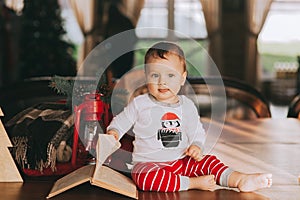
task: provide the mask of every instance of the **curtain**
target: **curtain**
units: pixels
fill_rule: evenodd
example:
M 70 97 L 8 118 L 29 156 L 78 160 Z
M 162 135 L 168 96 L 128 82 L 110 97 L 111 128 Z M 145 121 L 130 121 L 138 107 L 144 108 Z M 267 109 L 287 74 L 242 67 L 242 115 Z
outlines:
M 96 0 L 69 0 L 70 5 L 76 18 L 80 28 L 84 37 L 84 39 L 83 43 L 80 48 L 78 54 L 77 67 L 79 68 L 90 51 L 93 49 L 97 42 L 97 38 L 93 34 L 95 29 L 96 23 Z
M 260 76 L 260 72 L 258 64 L 258 57 L 257 40 L 258 36 L 261 31 L 264 24 L 271 5 L 272 4 L 272 0 L 247 0 L 246 7 L 247 7 L 247 11 L 246 15 L 247 19 L 247 25 L 246 48 L 246 57 L 245 61 L 246 71 L 247 77 L 245 77 L 246 81 L 251 84 L 255 85 L 257 84 L 257 80 Z
M 123 4 L 119 7 L 121 12 L 129 18 L 132 22 L 135 27 L 136 27 L 138 20 L 140 16 L 141 9 L 143 8 L 145 0 L 123 0 Z
M 80 67 L 86 57 L 91 50 L 106 37 L 106 32 L 107 24 L 109 20 L 109 9 L 111 5 L 116 2 L 106 1 L 101 2 L 98 0 L 69 0 L 71 6 L 73 10 L 79 25 L 84 36 L 84 41 L 79 51 L 77 66 Z M 117 2 L 119 10 L 132 21 L 133 25 L 136 26 L 141 10 L 144 4 L 144 0 L 119 0 Z M 79 74 L 86 75 L 93 75 L 94 72 L 88 72 L 83 70 L 78 72 Z M 100 12 L 99 7 L 100 2 L 102 7 Z
M 221 46 L 222 42 L 221 41 L 221 34 L 220 29 L 221 23 L 220 18 L 221 14 L 220 7 L 220 0 L 200 0 L 204 14 L 205 19 L 206 23 L 207 33 L 208 31 L 209 47 L 209 53 L 215 63 L 219 69 L 221 71 L 222 71 L 221 66 L 222 68 Z

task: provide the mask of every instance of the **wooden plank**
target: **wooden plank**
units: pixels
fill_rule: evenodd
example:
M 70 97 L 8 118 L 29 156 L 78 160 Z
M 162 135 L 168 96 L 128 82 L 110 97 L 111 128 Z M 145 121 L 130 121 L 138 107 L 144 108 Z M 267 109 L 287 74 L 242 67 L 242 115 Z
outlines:
M 0 182 L 23 182 L 23 180 L 18 170 L 10 153 L 8 149 L 9 148 L 2 148 L 1 146 L 0 150 L 1 154 L 0 155 Z
M 234 120 L 226 121 L 225 124 L 214 121 L 202 120 L 206 126 L 215 126 L 223 129 L 219 139 L 233 143 L 300 143 L 300 120 L 295 118 L 279 119 L 267 118 L 269 119 L 242 120 Z
M 0 147 L 12 147 L 12 144 L 5 130 L 4 126 L 1 121 L 0 119 Z
M 2 147 L 6 145 L 6 147 L 12 147 L 11 141 L 10 140 L 1 121 L 1 118 L 0 120 L 0 147 Z M 0 117 L 3 117 L 4 115 L 1 109 L 1 106 L 0 108 Z
M 12 146 L 11 142 L 9 138 L 1 121 L 0 119 L 0 121 L 0 169 L 0 182 L 23 182 L 23 180 L 17 168 L 8 148 Z M 0 115 L 3 116 L 3 114 L 1 108 L 0 109 Z
M 256 193 L 272 199 L 284 199 L 289 198 L 296 199 L 300 199 L 300 192 L 298 180 L 300 161 L 298 154 L 300 147 L 300 120 L 291 118 L 285 119 L 270 119 L 242 120 L 231 120 L 226 122 L 222 133 L 211 154 L 217 155 L 219 159 L 233 169 L 239 171 L 246 173 L 257 173 L 264 172 L 273 174 L 273 184 L 271 188 L 266 188 L 254 192 Z M 219 126 L 223 125 L 215 122 L 212 125 Z
M 296 199 L 300 199 L 300 191 L 298 183 L 298 178 L 289 171 L 290 165 L 286 165 L 284 169 L 281 165 L 279 168 L 276 164 L 276 161 L 271 159 L 267 161 L 263 159 L 269 152 L 265 151 L 264 153 L 261 149 L 253 149 L 252 156 L 243 147 L 244 144 L 234 144 L 236 145 L 218 143 L 213 150 L 212 154 L 216 155 L 221 161 L 228 165 L 231 169 L 245 173 L 271 173 L 273 176 L 273 184 L 270 188 L 266 188 L 253 192 L 262 195 L 271 199 L 275 197 L 278 199 L 285 199 L 293 193 L 292 197 Z M 249 148 L 252 144 L 247 144 Z M 280 161 L 280 158 L 276 159 Z M 274 145 L 272 146 L 276 149 Z M 276 196 L 273 195 L 276 194 Z
M 197 190 L 193 190 L 178 192 L 166 192 L 168 193 L 160 192 L 139 192 L 138 200 L 192 200 L 203 199 L 222 200 L 226 199 L 235 200 L 270 200 L 270 199 L 252 192 L 247 193 L 243 193 L 232 190 L 219 189 L 213 192 L 209 191 Z M 45 196 L 49 191 L 53 183 L 50 181 L 26 181 L 23 185 L 19 183 L 0 183 L 1 199 L 6 200 L 26 200 L 45 199 Z M 84 183 L 53 198 L 53 200 L 62 200 L 64 199 L 81 200 L 99 199 L 103 200 L 130 200 L 130 198 L 125 197 L 121 195 L 102 188 L 92 186 L 88 183 Z M 292 196 L 287 195 L 285 199 L 291 199 Z

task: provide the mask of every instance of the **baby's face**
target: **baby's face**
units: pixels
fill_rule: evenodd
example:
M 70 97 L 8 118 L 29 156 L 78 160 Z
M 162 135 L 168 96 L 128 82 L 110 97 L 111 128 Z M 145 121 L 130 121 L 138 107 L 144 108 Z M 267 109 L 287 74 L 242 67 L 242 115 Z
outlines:
M 167 54 L 169 55 L 165 55 L 166 59 L 158 58 L 150 58 L 146 65 L 146 75 L 148 90 L 151 95 L 155 97 L 157 101 L 168 103 L 177 103 L 178 99 L 177 95 L 181 87 L 184 83 L 186 78 L 187 73 L 184 70 L 183 64 L 180 60 L 178 56 L 171 54 Z

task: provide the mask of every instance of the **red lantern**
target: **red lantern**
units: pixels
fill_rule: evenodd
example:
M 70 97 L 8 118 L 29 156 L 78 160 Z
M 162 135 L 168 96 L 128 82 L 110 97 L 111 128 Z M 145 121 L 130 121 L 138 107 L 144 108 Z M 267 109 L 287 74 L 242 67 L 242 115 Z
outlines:
M 79 105 L 74 107 L 75 119 L 74 136 L 73 140 L 72 157 L 72 166 L 76 166 L 77 153 L 78 149 L 78 137 L 80 136 L 85 147 L 85 151 L 89 152 L 95 150 L 97 139 L 97 135 L 104 132 L 109 123 L 111 119 L 111 115 L 109 111 L 109 104 L 103 102 L 101 99 L 102 94 L 96 93 L 90 93 L 85 96 L 84 101 Z M 80 131 L 82 130 L 83 125 L 84 127 L 84 131 Z

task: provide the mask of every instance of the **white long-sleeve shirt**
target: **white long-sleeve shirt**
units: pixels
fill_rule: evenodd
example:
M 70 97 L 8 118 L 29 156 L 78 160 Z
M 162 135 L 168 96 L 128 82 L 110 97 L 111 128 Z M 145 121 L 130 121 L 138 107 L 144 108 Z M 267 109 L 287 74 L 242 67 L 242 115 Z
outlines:
M 118 133 L 120 138 L 132 127 L 135 135 L 135 139 L 133 143 L 134 147 L 133 153 L 132 155 L 133 163 L 142 162 L 160 162 L 173 161 L 184 157 L 185 150 L 192 144 L 196 145 L 202 148 L 205 140 L 205 132 L 200 121 L 196 107 L 192 101 L 185 96 L 181 95 L 179 97 L 179 102 L 175 104 L 168 104 L 156 101 L 150 94 L 144 94 L 133 99 L 124 109 L 121 113 L 114 117 L 107 130 L 115 129 Z

